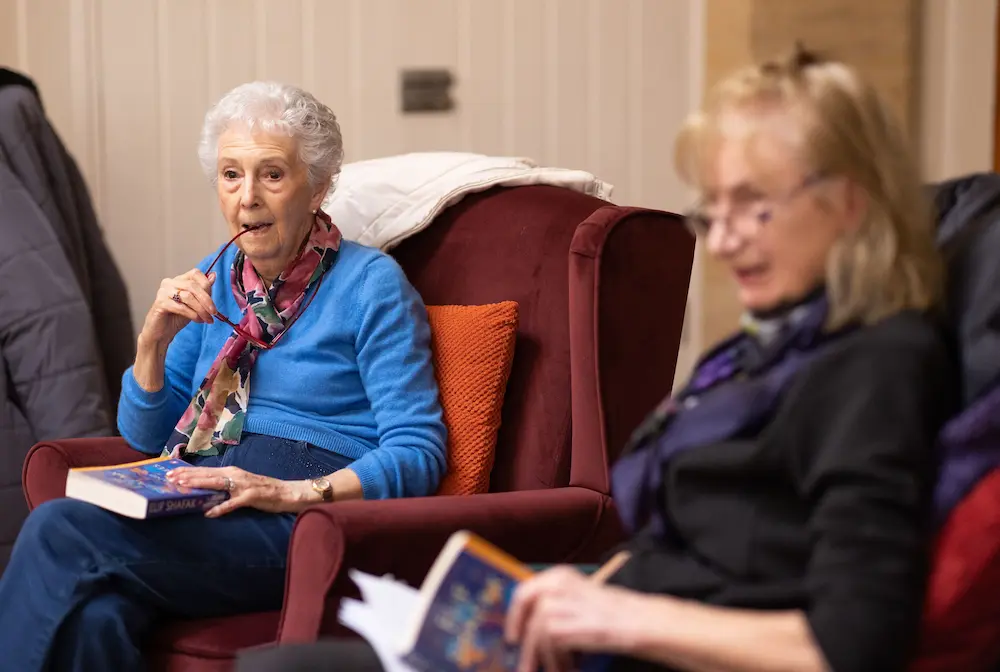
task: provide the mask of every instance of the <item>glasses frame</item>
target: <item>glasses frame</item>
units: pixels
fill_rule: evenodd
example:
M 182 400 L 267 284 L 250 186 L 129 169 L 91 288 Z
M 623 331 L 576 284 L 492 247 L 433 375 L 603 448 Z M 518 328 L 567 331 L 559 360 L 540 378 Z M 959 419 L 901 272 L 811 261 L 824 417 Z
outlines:
M 284 330 L 277 335 L 270 343 L 266 343 L 251 334 L 217 310 L 213 313 L 213 317 L 231 327 L 236 334 L 247 341 L 256 348 L 260 350 L 269 350 L 275 347 L 309 306 L 319 290 L 327 273 L 322 273 L 313 291 L 304 303 L 296 312 L 285 326 Z M 244 229 L 231 238 L 215 257 L 205 272 L 206 276 L 210 274 L 227 249 L 240 237 L 261 227 L 253 227 Z M 301 249 L 295 260 L 301 256 Z
M 754 234 L 773 219 L 775 209 L 787 204 L 808 190 L 826 180 L 828 176 L 818 173 L 806 177 L 799 184 L 777 197 L 769 197 L 757 202 L 763 205 L 758 212 L 751 211 L 736 217 L 732 212 L 724 217 L 711 217 L 705 214 L 700 203 L 687 211 L 684 216 L 685 225 L 692 234 L 697 237 L 706 237 L 717 223 L 722 222 L 731 230 L 735 230 L 735 222 L 739 219 L 753 219 Z M 747 208 L 752 211 L 752 206 Z M 743 234 L 748 235 L 744 230 Z

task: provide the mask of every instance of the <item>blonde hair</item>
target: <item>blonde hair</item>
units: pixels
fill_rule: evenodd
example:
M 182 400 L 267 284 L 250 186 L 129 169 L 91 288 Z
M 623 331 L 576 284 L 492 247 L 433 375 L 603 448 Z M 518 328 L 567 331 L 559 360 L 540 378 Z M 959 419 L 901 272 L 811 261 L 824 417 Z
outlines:
M 724 117 L 733 113 L 752 117 L 773 109 L 797 113 L 802 123 L 798 124 L 804 161 L 817 175 L 846 177 L 868 195 L 868 216 L 855 233 L 847 234 L 836 243 L 827 261 L 826 282 L 831 309 L 829 326 L 836 327 L 851 322 L 870 324 L 904 309 L 924 310 L 936 306 L 941 297 L 942 267 L 934 241 L 931 204 L 925 195 L 906 137 L 877 92 L 846 64 L 823 59 L 798 47 L 790 57 L 737 72 L 714 87 L 704 109 L 691 115 L 676 138 L 676 165 L 681 177 L 692 186 L 701 187 L 714 156 L 714 148 L 724 134 Z

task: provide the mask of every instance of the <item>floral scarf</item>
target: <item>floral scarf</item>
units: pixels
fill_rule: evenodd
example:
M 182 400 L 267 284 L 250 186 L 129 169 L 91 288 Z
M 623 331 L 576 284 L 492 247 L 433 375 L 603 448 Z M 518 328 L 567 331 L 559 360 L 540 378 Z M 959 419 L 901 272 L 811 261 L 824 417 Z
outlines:
M 225 342 L 194 397 L 174 429 L 164 449 L 164 454 L 179 457 L 186 455 L 217 455 L 227 446 L 239 443 L 245 422 L 250 391 L 250 374 L 260 349 L 234 330 Z M 309 236 L 298 255 L 274 282 L 269 291 L 243 251 L 237 251 L 231 270 L 231 287 L 237 303 L 243 313 L 240 328 L 268 345 L 283 332 L 298 310 L 307 294 L 333 264 L 339 251 L 342 235 L 327 214 L 319 210 Z

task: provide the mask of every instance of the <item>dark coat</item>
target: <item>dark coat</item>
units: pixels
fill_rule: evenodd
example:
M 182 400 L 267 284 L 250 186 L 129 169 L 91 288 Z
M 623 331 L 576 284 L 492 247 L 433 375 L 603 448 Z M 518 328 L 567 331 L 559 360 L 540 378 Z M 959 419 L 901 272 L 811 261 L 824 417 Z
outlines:
M 0 87 L 0 160 L 19 180 L 42 213 L 66 258 L 79 285 L 90 312 L 95 333 L 104 390 L 113 414 L 120 394 L 121 376 L 135 358 L 135 340 L 126 285 L 104 239 L 85 183 L 77 165 L 46 118 L 40 100 L 32 89 L 18 85 Z
M 22 462 L 33 443 L 51 439 L 111 435 L 114 430 L 114 412 L 122 373 L 134 357 L 134 339 L 125 286 L 105 244 L 80 172 L 47 120 L 32 83 L 22 77 L 0 76 L 0 365 L 0 455 L 0 571 L 4 567 L 27 510 L 21 487 Z

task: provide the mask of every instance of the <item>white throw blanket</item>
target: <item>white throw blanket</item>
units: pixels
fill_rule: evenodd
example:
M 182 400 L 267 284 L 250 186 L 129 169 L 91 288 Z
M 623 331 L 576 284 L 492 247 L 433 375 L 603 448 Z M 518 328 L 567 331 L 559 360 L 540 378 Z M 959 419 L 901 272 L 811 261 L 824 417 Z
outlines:
M 609 201 L 613 187 L 585 171 L 537 166 L 531 159 L 512 157 L 495 157 L 477 154 L 453 152 L 426 152 L 408 154 L 345 164 L 334 188 L 324 201 L 323 207 L 347 239 L 384 250 L 390 249 L 406 238 L 426 228 L 438 214 L 467 195 L 496 186 L 552 185 L 571 189 Z

